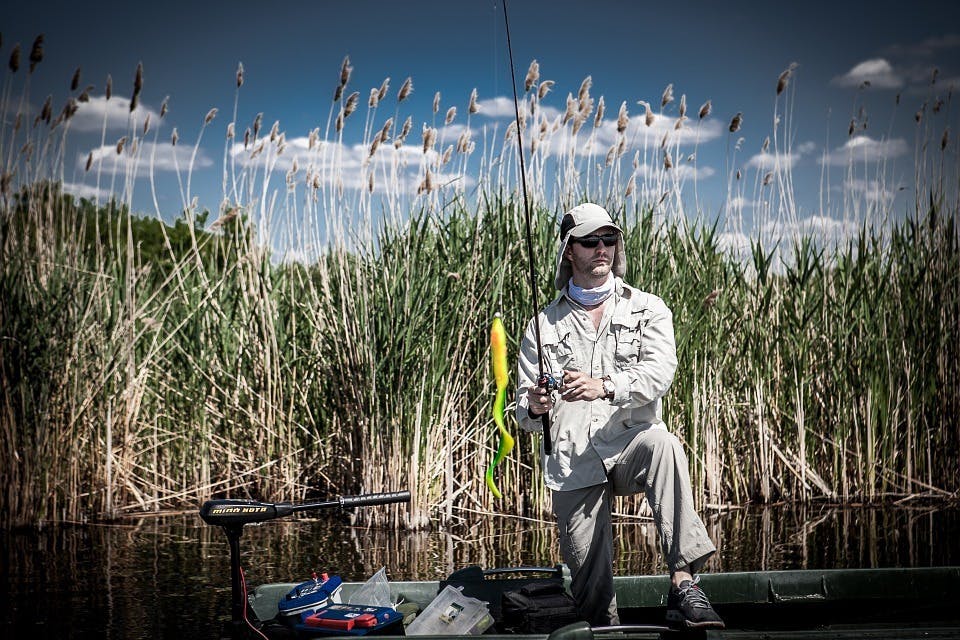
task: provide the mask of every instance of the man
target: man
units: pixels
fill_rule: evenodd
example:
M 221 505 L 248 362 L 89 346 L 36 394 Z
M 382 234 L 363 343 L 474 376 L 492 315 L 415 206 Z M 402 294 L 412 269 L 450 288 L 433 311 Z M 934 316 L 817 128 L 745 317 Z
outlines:
M 667 620 L 683 628 L 724 628 L 693 576 L 716 550 L 694 509 L 687 459 L 678 440 L 662 422 L 661 400 L 671 384 L 677 364 L 671 312 L 661 299 L 623 283 L 626 260 L 622 232 L 603 207 L 587 202 L 567 211 L 561 222 L 555 286 L 562 293 L 538 315 L 545 372 L 563 381 L 559 391 L 551 391 L 538 384 L 539 371 L 534 322 L 528 325 L 520 352 L 517 403 L 518 423 L 528 432 L 542 429 L 542 414 L 550 413 L 553 450 L 543 461 L 545 483 L 552 491 L 553 510 L 558 522 L 561 553 L 572 574 L 572 592 L 583 618 L 595 626 L 620 624 L 613 583 L 611 507 L 614 496 L 645 492 L 653 514 L 665 560 L 671 575 Z

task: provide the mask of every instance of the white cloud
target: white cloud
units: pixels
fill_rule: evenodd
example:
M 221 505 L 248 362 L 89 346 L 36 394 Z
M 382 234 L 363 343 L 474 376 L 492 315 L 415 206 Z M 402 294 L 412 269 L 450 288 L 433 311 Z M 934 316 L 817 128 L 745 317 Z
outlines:
M 64 192 L 72 195 L 78 198 L 85 198 L 90 200 L 101 201 L 107 200 L 114 195 L 110 190 L 99 188 L 93 185 L 89 185 L 80 183 L 69 183 L 65 182 L 62 186 Z
M 155 171 L 178 171 L 185 173 L 189 170 L 193 147 L 187 146 L 174 146 L 168 142 L 158 143 L 140 140 L 137 145 L 125 144 L 121 153 L 117 154 L 117 144 L 100 146 L 78 156 L 76 164 L 83 171 L 91 154 L 92 158 L 90 172 L 101 171 L 107 174 L 125 174 L 133 170 L 137 170 L 137 177 L 147 177 L 151 169 Z M 199 149 L 193 164 L 194 170 L 212 166 L 213 162 L 202 149 Z
M 451 184 L 463 189 L 476 185 L 476 177 L 460 171 L 463 154 L 453 153 L 449 162 L 438 170 L 436 165 L 440 157 L 439 144 L 425 154 L 421 143 L 395 146 L 391 140 L 379 145 L 372 157 L 369 144 L 346 144 L 316 141 L 311 150 L 308 137 L 299 137 L 287 141 L 283 152 L 278 155 L 276 144 L 264 139 L 251 144 L 245 150 L 242 143 L 234 144 L 230 151 L 231 157 L 244 167 L 268 168 L 273 172 L 289 173 L 296 163 L 297 172 L 291 178 L 302 185 L 308 177 L 322 188 L 340 188 L 356 190 L 368 188 L 371 173 L 376 190 L 386 188 L 396 193 L 411 195 L 415 194 L 423 179 L 425 167 L 430 167 L 432 180 L 435 187 Z M 459 134 L 467 129 L 461 125 L 452 125 L 442 132 L 445 147 L 456 143 Z M 262 143 L 264 149 L 253 157 L 253 151 Z
M 941 50 L 960 47 L 960 34 L 953 33 L 940 36 L 935 36 L 928 38 L 922 42 L 910 44 L 896 44 L 889 47 L 889 52 L 894 55 L 930 56 Z
M 160 122 L 159 113 L 140 104 L 136 108 L 131 114 L 129 107 L 131 100 L 115 96 L 108 100 L 103 96 L 89 98 L 89 102 L 77 102 L 77 111 L 70 121 L 70 127 L 75 130 L 83 132 L 101 131 L 105 121 L 107 130 L 122 130 L 131 129 L 141 131 L 145 118 L 150 117 L 151 127 L 158 126 Z
M 812 142 L 806 142 L 798 145 L 794 150 L 774 153 L 769 151 L 763 151 L 753 156 L 747 161 L 746 166 L 750 168 L 755 168 L 762 171 L 773 171 L 790 170 L 804 156 L 809 154 L 816 148 L 816 144 Z
M 839 148 L 825 155 L 820 161 L 825 165 L 846 165 L 851 162 L 875 162 L 889 160 L 906 154 L 910 150 L 905 140 L 901 138 L 889 139 L 874 139 L 866 135 L 859 135 L 851 138 Z
M 848 179 L 844 181 L 843 187 L 845 191 L 855 196 L 861 198 L 869 204 L 884 206 L 890 204 L 895 197 L 898 188 L 879 180 Z
M 885 58 L 877 58 L 860 62 L 843 75 L 835 77 L 832 82 L 840 86 L 857 87 L 868 81 L 873 88 L 894 89 L 902 87 L 904 83 L 903 77 L 895 71 L 892 65 Z
M 746 166 L 752 168 L 756 168 L 762 170 L 788 170 L 792 168 L 795 162 L 799 160 L 801 156 L 799 153 L 778 153 L 762 152 L 753 156 L 747 161 Z

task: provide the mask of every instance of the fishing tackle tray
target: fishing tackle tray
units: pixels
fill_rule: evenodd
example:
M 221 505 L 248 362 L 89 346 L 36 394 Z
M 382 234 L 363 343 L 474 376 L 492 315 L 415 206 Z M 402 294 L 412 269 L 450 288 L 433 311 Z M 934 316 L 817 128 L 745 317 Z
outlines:
M 403 615 L 392 608 L 372 606 L 332 603 L 315 610 L 301 614 L 299 623 L 294 626 L 300 636 L 319 635 L 403 635 Z
M 500 568 L 484 570 L 478 566 L 474 565 L 456 571 L 440 583 L 440 591 L 449 585 L 462 589 L 463 594 L 487 602 L 496 630 L 502 633 L 546 633 L 576 621 L 580 618 L 574 601 L 566 589 L 565 566 Z

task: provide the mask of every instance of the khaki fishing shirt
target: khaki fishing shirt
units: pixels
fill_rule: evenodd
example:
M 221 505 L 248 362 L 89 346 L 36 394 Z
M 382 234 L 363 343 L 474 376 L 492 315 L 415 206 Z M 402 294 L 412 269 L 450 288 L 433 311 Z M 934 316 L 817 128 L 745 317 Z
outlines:
M 552 490 L 567 491 L 603 483 L 627 444 L 641 431 L 652 428 L 663 429 L 661 399 L 671 384 L 677 365 L 672 313 L 661 298 L 626 285 L 617 277 L 615 292 L 607 302 L 599 328 L 595 330 L 587 310 L 567 296 L 566 289 L 539 314 L 544 370 L 559 379 L 564 369 L 582 371 L 597 379 L 608 375 L 615 385 L 615 398 L 566 402 L 556 391 L 550 417 L 553 453 L 543 459 L 545 483 Z M 530 320 L 520 349 L 516 413 L 519 425 L 526 431 L 542 431 L 541 417 L 528 414 L 527 387 L 535 385 L 539 372 L 534 323 Z

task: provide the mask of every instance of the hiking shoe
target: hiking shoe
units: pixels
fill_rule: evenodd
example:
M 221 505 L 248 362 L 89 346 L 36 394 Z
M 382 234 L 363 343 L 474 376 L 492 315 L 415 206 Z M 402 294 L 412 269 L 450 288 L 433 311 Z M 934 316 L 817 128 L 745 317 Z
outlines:
M 666 619 L 670 625 L 688 629 L 725 629 L 725 624 L 712 607 L 706 595 L 698 585 L 699 576 L 693 580 L 683 580 L 679 587 L 671 586 L 668 596 Z

